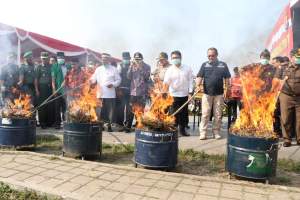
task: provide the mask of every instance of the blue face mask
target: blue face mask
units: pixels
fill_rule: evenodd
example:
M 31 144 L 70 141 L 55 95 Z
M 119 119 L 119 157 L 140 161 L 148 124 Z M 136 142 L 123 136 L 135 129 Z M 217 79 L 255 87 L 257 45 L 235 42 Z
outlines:
M 261 59 L 260 62 L 262 65 L 266 65 L 269 64 L 269 60 L 267 59 Z
M 300 58 L 295 58 L 295 64 L 300 65 Z
M 123 60 L 123 64 L 126 65 L 130 64 L 130 60 Z
M 181 65 L 181 59 L 177 58 L 175 59 L 173 59 L 171 60 L 172 64 L 177 65 Z

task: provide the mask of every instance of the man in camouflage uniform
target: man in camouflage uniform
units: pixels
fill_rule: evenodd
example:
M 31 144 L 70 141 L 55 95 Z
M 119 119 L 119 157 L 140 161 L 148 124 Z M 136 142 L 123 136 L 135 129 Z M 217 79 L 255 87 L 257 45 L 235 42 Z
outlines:
M 33 62 L 32 57 L 32 52 L 30 51 L 26 52 L 23 54 L 24 64 L 22 64 L 19 71 L 20 77 L 18 85 L 21 87 L 22 91 L 23 92 L 31 96 L 32 103 L 35 107 L 37 105 L 36 92 L 36 90 L 38 90 L 36 82 L 36 73 L 35 71 L 36 69 Z
M 52 96 L 52 85 L 51 70 L 51 66 L 49 62 L 48 52 L 41 52 L 41 58 L 42 64 L 38 66 L 36 71 L 37 83 L 38 87 L 37 94 L 39 98 L 39 105 L 43 103 L 51 94 Z M 54 107 L 53 103 L 49 103 L 51 104 L 46 104 L 40 108 L 38 113 L 39 117 L 39 121 L 42 129 L 44 129 L 53 125 L 54 121 Z
M 287 147 L 291 146 L 291 133 L 296 132 L 297 145 L 300 145 L 300 49 L 291 51 L 291 55 L 292 59 L 291 60 L 291 64 L 286 68 L 281 77 L 279 76 L 277 77 L 281 79 L 285 79 L 285 81 L 279 97 L 280 102 L 281 118 L 282 129 L 284 141 L 283 147 Z
M 10 53 L 7 58 L 8 64 L 2 67 L 1 72 L 0 78 L 0 82 L 1 88 L 2 98 L 5 102 L 8 100 L 12 100 L 17 97 L 17 92 L 19 76 L 18 65 L 14 64 L 16 63 L 16 56 L 14 53 Z

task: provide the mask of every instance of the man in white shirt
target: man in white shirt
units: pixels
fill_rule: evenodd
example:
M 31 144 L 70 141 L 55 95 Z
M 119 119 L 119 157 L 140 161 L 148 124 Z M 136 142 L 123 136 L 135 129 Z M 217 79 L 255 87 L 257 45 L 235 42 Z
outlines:
M 191 95 L 193 91 L 193 76 L 191 68 L 182 64 L 181 61 L 182 57 L 180 51 L 173 51 L 171 54 L 171 61 L 172 65 L 168 68 L 165 74 L 164 81 L 165 90 L 169 89 L 168 90 L 170 94 L 174 99 L 173 104 L 171 108 L 172 112 L 173 113 L 185 103 L 188 99 L 189 95 Z M 176 121 L 176 126 L 178 126 L 178 130 L 180 135 L 186 136 L 190 135 L 185 131 L 185 127 L 188 122 L 188 104 L 182 110 L 175 115 Z
M 113 116 L 115 104 L 116 94 L 115 88 L 118 87 L 121 81 L 121 78 L 118 71 L 115 67 L 110 64 L 110 60 L 111 58 L 109 54 L 103 53 L 102 55 L 102 59 L 103 65 L 102 65 L 96 69 L 90 80 L 92 84 L 96 84 L 97 83 L 99 87 L 99 91 L 97 93 L 97 98 L 100 98 L 102 101 L 101 117 L 103 118 L 107 117 L 102 115 L 104 112 L 107 116 L 108 122 L 108 126 L 107 128 L 109 132 L 112 132 L 111 124 L 113 120 Z

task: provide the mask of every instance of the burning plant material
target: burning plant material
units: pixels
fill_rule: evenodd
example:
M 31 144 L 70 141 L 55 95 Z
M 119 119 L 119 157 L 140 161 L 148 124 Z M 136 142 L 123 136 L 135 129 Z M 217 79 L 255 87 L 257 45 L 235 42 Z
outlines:
M 96 95 L 97 91 L 97 87 L 90 87 L 89 81 L 91 74 L 86 71 L 82 71 L 77 74 L 70 72 L 67 83 L 67 87 L 70 89 L 78 87 L 78 89 L 68 94 L 68 105 L 67 110 L 68 108 L 67 114 L 68 112 L 67 118 L 68 122 L 85 123 L 93 123 L 99 121 L 96 111 L 97 107 L 101 105 L 101 102 L 97 99 Z
M 30 95 L 26 94 L 20 94 L 19 97 L 13 100 L 7 100 L 4 107 L 1 110 L 1 117 L 4 118 L 32 118 L 33 116 L 33 111 L 32 113 L 33 107 L 33 106 L 31 102 L 31 98 Z
M 234 124 L 231 128 L 231 133 L 239 135 L 248 136 L 260 137 L 265 138 L 272 138 L 276 137 L 276 133 L 274 133 L 273 128 L 274 116 L 274 112 L 281 87 L 282 87 L 282 81 L 278 79 L 272 77 L 271 72 L 265 71 L 260 64 L 254 64 L 244 67 L 243 71 L 240 72 L 240 76 L 242 84 L 243 95 L 242 99 L 243 103 L 243 107 L 238 118 Z
M 175 129 L 175 117 L 169 114 L 168 111 L 169 107 L 172 105 L 173 101 L 173 96 L 172 98 L 169 94 L 163 93 L 162 93 L 160 89 L 161 87 L 161 83 L 156 83 L 153 89 L 150 94 L 151 102 L 151 103 L 150 107 L 144 110 L 140 107 L 134 105 L 133 110 L 135 114 L 137 122 L 137 127 L 139 128 L 143 128 L 143 129 L 147 128 L 151 130 L 166 131 L 174 131 Z

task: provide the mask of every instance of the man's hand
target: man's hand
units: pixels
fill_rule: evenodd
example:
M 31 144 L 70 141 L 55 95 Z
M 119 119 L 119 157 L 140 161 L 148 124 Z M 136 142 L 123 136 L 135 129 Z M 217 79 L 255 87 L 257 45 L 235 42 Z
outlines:
M 113 86 L 113 84 L 111 84 L 107 85 L 108 88 L 112 88 Z

